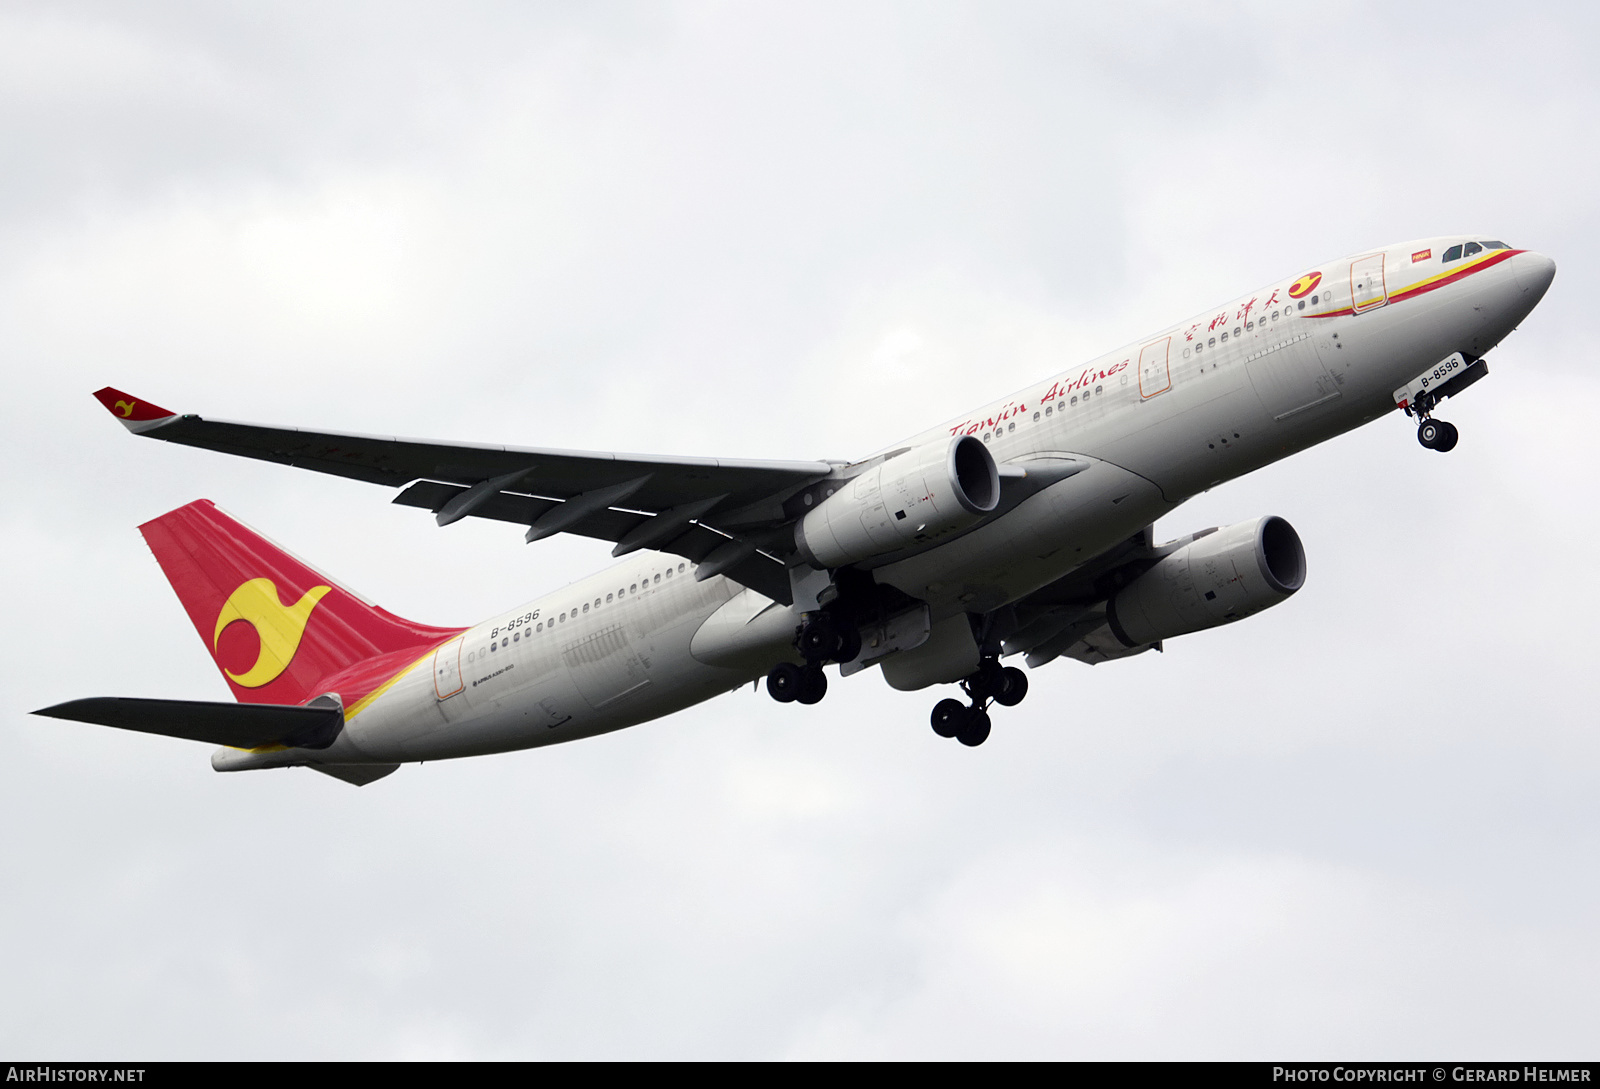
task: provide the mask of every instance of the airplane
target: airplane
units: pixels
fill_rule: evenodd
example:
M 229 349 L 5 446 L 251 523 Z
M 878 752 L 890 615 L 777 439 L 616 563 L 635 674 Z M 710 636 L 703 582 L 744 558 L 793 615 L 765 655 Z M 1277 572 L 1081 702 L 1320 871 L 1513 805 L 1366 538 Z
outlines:
M 1489 374 L 1485 357 L 1536 307 L 1556 274 L 1551 258 L 1478 235 L 1429 238 L 1375 249 L 1311 267 L 855 461 L 736 461 L 462 444 L 298 430 L 180 415 L 107 386 L 94 395 L 133 434 L 399 488 L 393 502 L 430 511 L 441 527 L 472 516 L 516 524 L 529 543 L 562 532 L 613 542 L 618 565 L 469 628 L 432 627 L 402 619 L 362 599 L 201 499 L 147 522 L 140 529 L 230 689 L 235 702 L 94 698 L 63 703 L 35 713 L 212 743 L 216 771 L 302 766 L 363 786 L 410 762 L 497 753 L 575 740 L 646 722 L 763 679 L 774 700 L 812 705 L 826 696 L 828 664 L 844 677 L 875 667 L 897 691 L 956 684 L 965 697 L 940 699 L 930 717 L 935 734 L 975 747 L 991 736 L 991 708 L 1016 706 L 1028 692 L 1028 673 L 1000 660 L 1021 654 L 1031 670 L 1063 657 L 1095 665 L 1161 648 L 1166 640 L 1233 622 L 1285 601 L 1304 585 L 1306 553 L 1293 526 L 1273 515 L 1156 544 L 1152 524 L 1194 495 L 1398 410 L 1415 421 L 1421 446 L 1447 453 L 1460 435 L 1433 410 Z

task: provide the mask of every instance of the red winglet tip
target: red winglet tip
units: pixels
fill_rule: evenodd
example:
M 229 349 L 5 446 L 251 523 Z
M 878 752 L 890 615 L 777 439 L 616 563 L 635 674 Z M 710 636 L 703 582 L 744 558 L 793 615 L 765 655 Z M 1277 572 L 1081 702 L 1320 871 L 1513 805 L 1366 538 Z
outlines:
M 94 396 L 104 407 L 120 420 L 126 422 L 143 422 L 171 417 L 177 414 L 147 401 L 142 401 L 113 387 L 108 386 L 95 392 Z

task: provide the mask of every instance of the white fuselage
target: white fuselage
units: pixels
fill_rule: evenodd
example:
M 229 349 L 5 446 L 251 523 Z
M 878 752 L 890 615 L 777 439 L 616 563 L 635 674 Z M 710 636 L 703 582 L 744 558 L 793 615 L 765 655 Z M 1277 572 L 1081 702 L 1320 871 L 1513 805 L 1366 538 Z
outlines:
M 1419 240 L 1317 266 L 1321 279 L 1294 299 L 1289 290 L 1311 277 L 1279 281 L 885 449 L 911 447 L 957 434 L 977 435 L 1002 466 L 1055 453 L 1092 464 L 951 541 L 876 567 L 873 577 L 929 604 L 933 617 L 998 609 L 1067 574 L 1198 493 L 1393 411 L 1395 390 L 1453 351 L 1480 357 L 1512 330 L 1540 299 L 1554 272 L 1550 260 L 1530 252 L 1440 265 L 1440 255 L 1466 238 Z M 795 653 L 790 645 L 799 614 L 719 576 L 697 582 L 692 566 L 675 556 L 641 553 L 596 575 L 476 626 L 416 663 L 377 695 L 347 709 L 347 728 L 331 748 L 311 755 L 317 763 L 390 763 L 480 754 L 572 740 L 648 721 L 750 682 Z

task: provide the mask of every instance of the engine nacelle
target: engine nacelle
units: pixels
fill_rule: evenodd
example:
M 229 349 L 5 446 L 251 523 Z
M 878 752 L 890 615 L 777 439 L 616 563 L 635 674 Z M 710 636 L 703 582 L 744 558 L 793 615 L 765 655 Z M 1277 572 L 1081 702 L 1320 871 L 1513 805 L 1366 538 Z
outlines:
M 979 439 L 969 435 L 926 444 L 890 459 L 852 479 L 803 518 L 796 527 L 796 542 L 802 555 L 816 567 L 834 568 L 937 540 L 941 536 L 967 528 L 997 508 L 1000 496 L 998 468 L 988 448 Z
M 1280 517 L 1266 516 L 1202 535 L 1166 557 L 1107 601 L 1107 623 L 1116 638 L 1130 648 L 1225 624 L 1261 611 L 1285 600 L 1303 586 L 1306 564 L 1302 543 L 1292 526 Z

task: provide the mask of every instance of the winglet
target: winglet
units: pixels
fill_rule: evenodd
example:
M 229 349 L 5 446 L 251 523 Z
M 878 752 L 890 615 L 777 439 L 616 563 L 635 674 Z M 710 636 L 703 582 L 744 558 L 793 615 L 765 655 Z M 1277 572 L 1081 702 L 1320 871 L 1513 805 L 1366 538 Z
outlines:
M 173 418 L 177 414 L 147 401 L 143 401 L 109 386 L 94 392 L 95 398 L 129 430 L 137 432 L 145 430 L 154 422 Z

